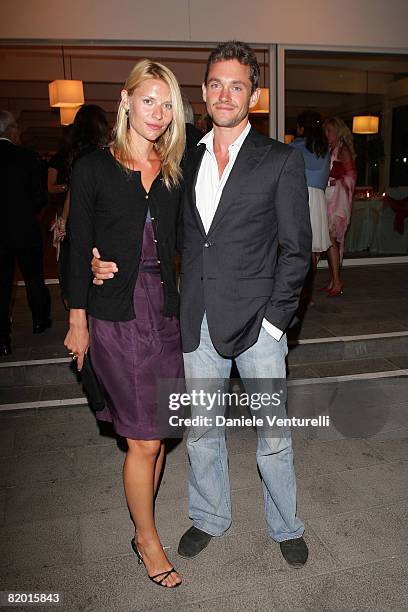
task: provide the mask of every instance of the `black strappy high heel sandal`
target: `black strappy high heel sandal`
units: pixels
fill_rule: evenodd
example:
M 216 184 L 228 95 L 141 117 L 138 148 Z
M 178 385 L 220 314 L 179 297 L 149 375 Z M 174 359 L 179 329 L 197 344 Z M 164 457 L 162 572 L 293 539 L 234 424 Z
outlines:
M 173 566 L 171 569 L 160 573 L 153 576 L 147 574 L 149 579 L 155 584 L 167 588 L 174 588 L 180 585 L 181 582 L 172 587 L 162 584 L 169 576 L 172 573 L 177 573 Z M 131 541 L 131 546 L 138 559 L 138 564 L 144 564 L 143 558 L 138 549 L 134 537 Z M 158 581 L 158 579 L 161 575 L 161 577 Z

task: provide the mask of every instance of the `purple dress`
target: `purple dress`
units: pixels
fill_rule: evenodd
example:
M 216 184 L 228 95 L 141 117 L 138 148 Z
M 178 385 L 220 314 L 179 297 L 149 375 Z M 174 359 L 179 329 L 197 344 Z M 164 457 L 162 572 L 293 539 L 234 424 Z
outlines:
M 160 439 L 159 429 L 157 425 L 157 382 L 161 379 L 181 379 L 184 374 L 178 317 L 164 317 L 161 312 L 163 301 L 163 289 L 161 281 L 160 271 L 150 214 L 148 214 L 144 229 L 140 266 L 143 271 L 139 270 L 133 296 L 135 319 L 122 322 L 113 322 L 99 319 L 89 316 L 90 350 L 93 368 L 103 389 L 107 402 L 107 408 L 95 414 L 98 420 L 112 422 L 116 433 L 122 437 L 145 440 Z

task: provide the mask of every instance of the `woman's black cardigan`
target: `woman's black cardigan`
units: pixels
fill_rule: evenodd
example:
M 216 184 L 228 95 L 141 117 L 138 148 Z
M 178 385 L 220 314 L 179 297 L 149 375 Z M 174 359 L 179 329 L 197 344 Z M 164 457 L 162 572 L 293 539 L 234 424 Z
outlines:
M 83 309 L 96 318 L 113 321 L 127 321 L 136 317 L 133 306 L 133 293 L 137 278 L 141 253 L 144 226 L 148 208 L 151 214 L 164 293 L 163 316 L 178 315 L 179 299 L 176 283 L 174 263 L 181 202 L 181 188 L 172 188 L 169 192 L 160 176 L 155 179 L 148 194 L 143 188 L 140 172 L 127 170 L 115 160 L 107 147 L 86 155 L 75 164 L 72 177 L 70 210 L 68 228 L 70 247 L 68 280 L 69 292 L 69 307 Z M 119 270 L 112 279 L 106 280 L 100 287 L 92 284 L 93 277 L 91 269 L 92 247 L 97 247 L 102 260 L 116 262 Z

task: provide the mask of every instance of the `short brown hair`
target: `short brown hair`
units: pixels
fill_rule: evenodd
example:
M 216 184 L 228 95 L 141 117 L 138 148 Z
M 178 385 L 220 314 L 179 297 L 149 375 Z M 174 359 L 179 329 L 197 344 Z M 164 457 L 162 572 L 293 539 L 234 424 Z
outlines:
M 208 76 L 211 65 L 220 61 L 237 60 L 241 64 L 249 67 L 249 77 L 251 84 L 251 94 L 258 88 L 260 73 L 259 65 L 254 52 L 247 44 L 239 41 L 231 40 L 217 45 L 208 58 L 204 82 L 207 84 Z

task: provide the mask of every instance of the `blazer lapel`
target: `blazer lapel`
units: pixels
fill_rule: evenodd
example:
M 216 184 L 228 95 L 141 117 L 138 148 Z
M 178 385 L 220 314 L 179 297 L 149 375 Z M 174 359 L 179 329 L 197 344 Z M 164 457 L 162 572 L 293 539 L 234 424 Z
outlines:
M 188 178 L 188 186 L 187 190 L 188 204 L 191 208 L 192 213 L 203 236 L 207 235 L 206 234 L 201 218 L 196 206 L 196 194 L 195 190 L 199 168 L 200 168 L 201 162 L 206 149 L 205 145 L 201 144 L 194 150 L 190 153 L 191 157 L 187 166 Z
M 251 180 L 250 174 L 260 163 L 270 148 L 269 145 L 257 146 L 256 138 L 257 134 L 252 128 L 239 152 L 227 181 L 224 187 L 221 198 L 208 233 L 208 235 L 213 231 L 229 207 L 233 202 L 235 197 L 240 193 L 244 184 Z

